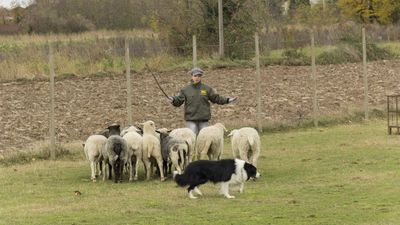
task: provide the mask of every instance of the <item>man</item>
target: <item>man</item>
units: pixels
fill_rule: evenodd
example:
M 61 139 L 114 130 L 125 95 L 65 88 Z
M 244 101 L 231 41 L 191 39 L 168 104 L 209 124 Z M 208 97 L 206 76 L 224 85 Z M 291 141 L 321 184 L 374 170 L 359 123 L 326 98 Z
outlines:
M 215 90 L 201 81 L 204 73 L 200 68 L 193 68 L 190 73 L 191 73 L 191 82 L 186 86 L 175 96 L 168 98 L 171 100 L 171 104 L 178 107 L 185 103 L 184 108 L 184 118 L 186 122 L 186 126 L 189 128 L 197 135 L 201 129 L 208 126 L 208 122 L 211 117 L 210 102 L 222 105 L 234 102 L 238 98 L 234 97 L 226 97 L 218 95 Z

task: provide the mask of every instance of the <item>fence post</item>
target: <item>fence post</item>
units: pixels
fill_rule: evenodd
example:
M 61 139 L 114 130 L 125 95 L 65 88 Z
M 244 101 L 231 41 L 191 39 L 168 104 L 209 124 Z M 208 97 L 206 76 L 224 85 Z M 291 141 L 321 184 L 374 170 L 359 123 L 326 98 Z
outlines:
M 196 35 L 193 35 L 192 41 L 193 43 L 193 48 L 192 46 L 193 50 L 192 48 L 193 52 L 193 67 L 197 67 L 197 48 Z
M 261 87 L 260 68 L 260 64 L 259 43 L 259 39 L 257 31 L 255 34 L 255 48 L 256 58 L 255 56 L 256 62 L 256 70 L 257 88 L 257 124 L 258 130 L 261 134 L 262 130 L 261 115 Z
M 363 54 L 363 71 L 364 89 L 364 104 L 365 120 L 369 120 L 368 105 L 368 85 L 367 70 L 367 66 L 366 45 L 366 41 L 365 28 L 363 25 L 362 30 L 362 36 Z
M 55 94 L 54 95 L 55 90 L 54 86 L 54 78 L 55 76 L 54 67 L 53 48 L 51 40 L 49 43 L 49 62 L 50 82 L 50 126 L 49 130 L 50 138 L 50 158 L 54 161 L 56 157 L 55 148 L 55 118 L 54 114 L 55 104 L 54 98 Z
M 127 89 L 127 113 L 128 125 L 132 125 L 132 109 L 131 92 L 132 94 L 131 85 L 130 66 L 129 44 L 128 39 L 129 38 L 125 38 L 125 61 L 126 71 Z
M 223 26 L 223 7 L 222 0 L 218 0 L 218 10 L 219 28 L 219 54 L 220 58 L 223 58 L 224 56 L 224 43 Z
M 312 78 L 313 96 L 313 122 L 315 127 L 319 126 L 318 125 L 317 114 L 318 114 L 317 110 L 317 91 L 316 76 L 316 72 L 315 57 L 316 59 L 315 52 L 315 40 L 314 29 L 312 29 L 311 32 L 311 57 L 312 63 L 311 61 L 312 71 Z

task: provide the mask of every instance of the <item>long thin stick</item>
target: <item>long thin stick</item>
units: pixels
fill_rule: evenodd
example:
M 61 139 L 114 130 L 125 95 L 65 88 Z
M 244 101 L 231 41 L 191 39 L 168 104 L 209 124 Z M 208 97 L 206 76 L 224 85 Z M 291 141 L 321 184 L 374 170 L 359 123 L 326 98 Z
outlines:
M 147 64 L 145 64 L 146 69 L 150 72 L 156 82 L 157 85 L 162 92 L 168 99 L 170 98 L 162 88 L 159 83 L 153 72 L 152 72 Z

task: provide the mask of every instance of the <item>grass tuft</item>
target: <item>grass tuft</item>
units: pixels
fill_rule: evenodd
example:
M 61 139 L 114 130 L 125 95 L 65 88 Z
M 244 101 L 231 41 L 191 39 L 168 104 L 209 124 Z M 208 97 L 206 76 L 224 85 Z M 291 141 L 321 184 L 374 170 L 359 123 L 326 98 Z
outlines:
M 10 166 L 14 165 L 31 163 L 37 161 L 50 160 L 51 152 L 51 146 L 47 143 L 36 143 L 32 149 L 28 149 L 10 152 L 3 155 L 0 159 L 0 165 L 5 166 Z M 83 156 L 83 149 L 81 145 L 80 148 L 78 143 L 73 144 L 55 145 L 55 154 L 57 160 L 72 159 L 81 159 Z

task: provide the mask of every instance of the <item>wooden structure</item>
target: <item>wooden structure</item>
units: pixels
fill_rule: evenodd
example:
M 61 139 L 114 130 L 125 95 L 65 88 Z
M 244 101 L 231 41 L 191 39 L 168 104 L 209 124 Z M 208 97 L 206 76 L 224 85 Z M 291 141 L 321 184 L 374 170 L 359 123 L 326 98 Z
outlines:
M 388 122 L 388 133 L 389 135 L 392 134 L 392 129 L 397 129 L 397 134 L 400 134 L 400 109 L 400 105 L 399 99 L 400 101 L 400 95 L 388 95 L 387 98 L 387 106 L 388 118 L 387 116 Z

